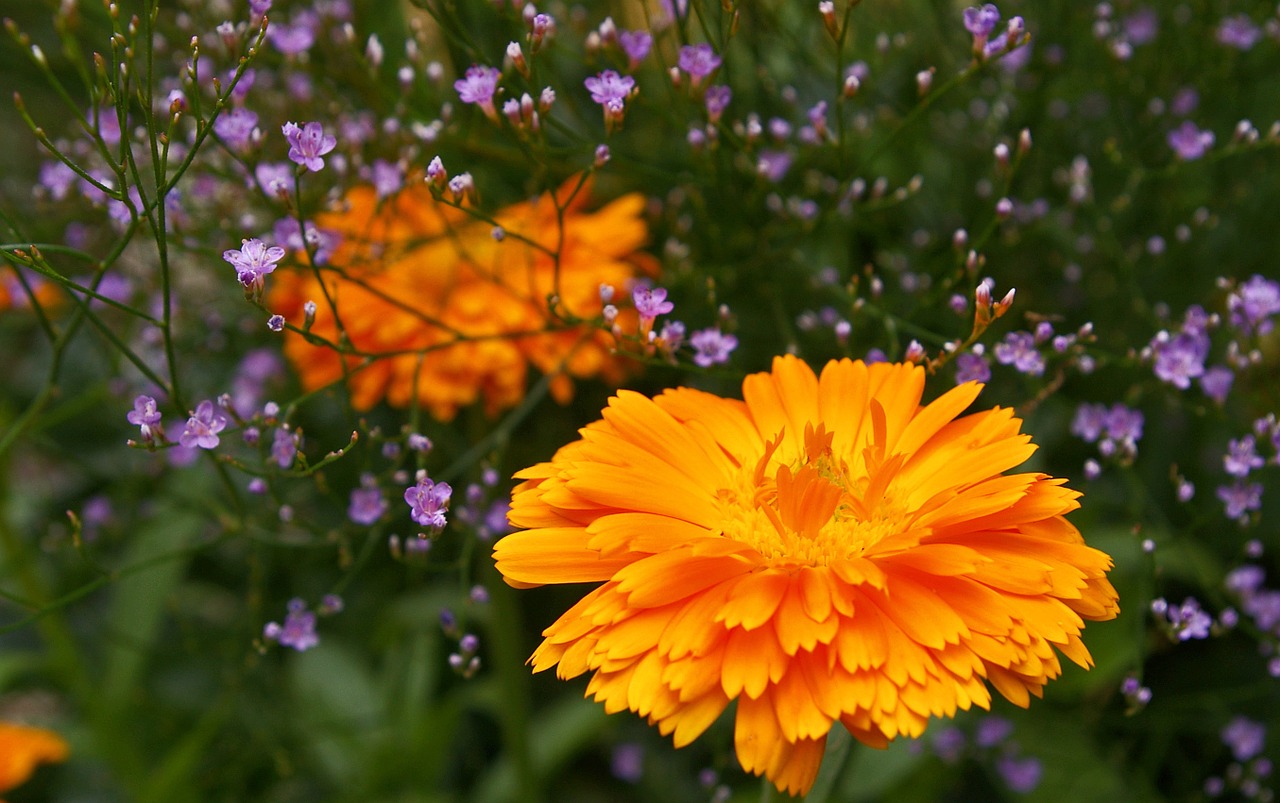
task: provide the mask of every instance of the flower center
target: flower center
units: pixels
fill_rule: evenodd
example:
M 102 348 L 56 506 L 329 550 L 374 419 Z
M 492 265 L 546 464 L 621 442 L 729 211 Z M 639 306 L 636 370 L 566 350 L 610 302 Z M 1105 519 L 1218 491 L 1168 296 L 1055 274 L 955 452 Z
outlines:
M 775 458 L 781 435 L 767 445 L 764 454 L 753 469 L 744 469 L 734 487 L 718 490 L 723 535 L 751 546 L 773 566 L 819 566 L 843 559 L 858 557 L 884 538 L 909 529 L 906 512 L 890 495 L 888 485 L 897 469 L 896 461 L 881 466 L 872 453 L 867 456 L 867 470 L 852 476 L 848 462 L 831 451 L 831 435 L 820 426 L 817 430 L 806 428 L 804 453 L 789 464 Z

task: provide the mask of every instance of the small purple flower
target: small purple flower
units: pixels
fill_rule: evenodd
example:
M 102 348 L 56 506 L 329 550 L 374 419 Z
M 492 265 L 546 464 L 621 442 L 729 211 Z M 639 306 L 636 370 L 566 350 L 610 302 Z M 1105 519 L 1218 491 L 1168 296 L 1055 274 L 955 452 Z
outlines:
M 584 84 L 591 94 L 592 100 L 598 104 L 605 105 L 615 101 L 621 103 L 625 102 L 628 98 L 635 85 L 635 80 L 629 76 L 623 76 L 612 70 L 604 70 L 596 76 L 591 76 L 585 79 Z
M 1126 407 L 1120 404 L 1114 404 L 1107 413 L 1106 420 L 1107 437 L 1112 440 L 1129 443 L 1135 443 L 1142 438 L 1144 421 L 1144 416 L 1140 411 Z
M 996 345 L 994 351 L 997 362 L 1004 365 L 1012 365 L 1020 372 L 1032 376 L 1042 375 L 1045 369 L 1044 359 L 1037 348 L 1034 336 L 1031 332 L 1015 331 L 1007 334 L 1002 342 Z
M 1247 435 L 1242 438 L 1229 441 L 1227 454 L 1223 457 L 1224 469 L 1228 475 L 1240 478 L 1246 477 L 1253 470 L 1265 466 L 1265 461 L 1255 450 L 1256 445 L 1253 436 Z
M 1187 161 L 1200 159 L 1215 142 L 1215 136 L 1212 131 L 1200 130 L 1195 124 L 1188 120 L 1183 122 L 1179 127 L 1169 132 L 1167 136 L 1167 142 L 1178 158 Z
M 1123 23 L 1126 40 L 1132 45 L 1139 46 L 1151 42 L 1156 38 L 1159 28 L 1159 19 L 1154 9 L 1148 6 L 1143 6 L 1124 19 Z
M 1266 334 L 1274 327 L 1271 318 L 1280 312 L 1280 283 L 1256 274 L 1239 286 L 1228 296 L 1227 305 L 1232 325 L 1246 333 Z
M 312 172 L 317 172 L 324 168 L 325 162 L 322 157 L 336 148 L 336 137 L 325 134 L 321 122 L 305 122 L 301 127 L 291 121 L 282 125 L 282 131 L 290 148 L 287 155 L 290 160 L 297 164 L 305 167 Z
M 378 198 L 382 199 L 392 196 L 400 190 L 404 181 L 404 175 L 401 167 L 397 164 L 380 159 L 376 159 L 373 163 L 371 169 L 372 181 Z
M 236 268 L 238 280 L 246 287 L 260 287 L 264 277 L 274 271 L 278 263 L 285 255 L 285 250 L 277 246 L 268 246 L 257 238 L 243 240 L 241 249 L 228 249 L 223 252 L 223 259 Z
M 776 183 L 783 179 L 791 166 L 793 158 L 788 152 L 777 150 L 762 150 L 758 155 L 757 172 L 768 181 Z
M 955 361 L 957 385 L 972 381 L 985 383 L 990 380 L 991 376 L 990 366 L 984 356 L 970 352 L 966 352 L 957 356 Z
M 210 400 L 204 400 L 199 403 L 189 419 L 179 439 L 180 445 L 188 449 L 195 448 L 212 449 L 218 446 L 220 440 L 218 435 L 229 423 L 227 415 Z
M 1265 579 L 1265 572 L 1261 567 L 1251 564 L 1245 564 L 1230 571 L 1224 580 L 1224 587 L 1229 591 L 1243 598 L 1248 598 L 1261 589 Z
M 448 508 L 452 490 L 448 483 L 435 483 L 423 473 L 415 485 L 405 490 L 404 499 L 411 508 L 411 518 L 419 525 L 437 530 L 442 529 L 447 523 L 445 513 Z
M 313 14 L 305 11 L 295 17 L 292 24 L 274 23 L 269 26 L 267 33 L 268 38 L 278 51 L 286 55 L 298 55 L 307 51 L 314 45 L 316 38 L 315 29 L 319 19 Z
M 263 637 L 268 641 L 275 642 L 302 652 L 317 646 L 319 641 L 316 631 L 316 616 L 314 612 L 307 610 L 305 602 L 297 597 L 287 603 L 288 612 L 283 626 L 275 622 L 270 622 L 263 628 Z
M 1223 502 L 1226 516 L 1234 520 L 1243 521 L 1249 512 L 1258 510 L 1261 506 L 1262 485 L 1258 483 L 1246 483 L 1239 479 L 1232 485 L 1219 487 L 1216 492 L 1217 497 Z
M 933 750 L 944 763 L 953 764 L 957 762 L 962 758 L 966 740 L 965 734 L 957 727 L 943 727 L 933 732 L 931 743 Z
M 632 31 L 622 30 L 618 36 L 619 43 L 628 58 L 628 69 L 635 70 L 650 52 L 653 41 L 652 35 L 647 31 L 642 30 Z
M 998 746 L 1004 742 L 1013 733 L 1013 723 L 1001 716 L 991 715 L 983 718 L 979 723 L 975 733 L 975 741 L 981 748 L 992 748 Z
M 717 328 L 707 328 L 693 333 L 689 340 L 690 344 L 695 350 L 694 360 L 695 364 L 701 367 L 709 367 L 713 365 L 727 363 L 732 352 L 736 349 L 738 342 L 735 336 L 728 334 L 724 334 Z
M 273 225 L 273 237 L 287 249 L 297 251 L 307 250 L 308 244 L 314 248 L 314 259 L 317 264 L 324 264 L 341 239 L 341 235 L 333 229 L 319 229 L 309 220 L 305 222 L 305 236 L 297 218 L 287 217 L 279 220 Z
M 294 177 L 293 170 L 284 162 L 261 162 L 254 168 L 254 177 L 261 188 L 269 194 L 275 196 L 286 194 L 291 190 L 294 184 Z
M 1234 373 L 1228 368 L 1224 366 L 1215 366 L 1206 370 L 1199 380 L 1203 393 L 1219 404 L 1224 404 L 1230 392 L 1234 379 Z
M 1243 51 L 1250 50 L 1259 40 L 1262 36 L 1262 32 L 1247 14 L 1238 14 L 1233 16 L 1222 19 L 1216 32 L 1216 38 L 1219 43 Z
M 361 487 L 352 490 L 348 510 L 348 516 L 354 523 L 364 525 L 371 525 L 380 519 L 387 509 L 387 502 L 375 477 L 371 474 L 366 473 L 361 476 Z
M 489 119 L 497 120 L 497 113 L 493 100 L 501 73 L 497 68 L 480 65 L 474 65 L 466 70 L 464 77 L 455 81 L 454 87 L 463 102 L 478 105 Z
M 963 23 L 965 28 L 976 40 L 981 39 L 983 43 L 995 31 L 1000 19 L 1000 12 L 994 4 L 986 4 L 982 6 L 966 8 L 963 13 Z
M 1043 767 L 1041 761 L 1034 757 L 1026 757 L 1020 758 L 1010 755 L 1005 755 L 996 760 L 996 767 L 1008 787 L 1015 792 L 1025 794 L 1034 790 L 1040 782 L 1043 772 Z
M 704 43 L 694 45 L 687 45 L 680 48 L 677 61 L 679 69 L 689 74 L 693 80 L 693 85 L 697 86 L 702 80 L 712 74 L 722 63 L 721 57 L 717 55 L 711 45 Z
M 161 426 L 162 416 L 158 409 L 156 400 L 152 397 L 147 395 L 138 395 L 134 401 L 134 409 L 126 414 L 127 422 L 140 427 L 142 437 L 144 441 L 151 441 L 162 431 Z
M 1265 745 L 1266 729 L 1265 725 L 1242 716 L 1236 716 L 1222 730 L 1220 734 L 1224 744 L 1230 748 L 1236 761 L 1244 762 L 1253 758 L 1261 753 Z
M 283 331 L 285 324 L 285 320 L 284 316 L 278 314 L 274 314 L 269 317 L 267 324 L 269 329 L 273 332 L 279 332 Z
M 705 104 L 709 120 L 713 123 L 720 119 L 724 110 L 732 99 L 732 90 L 727 85 L 714 85 L 707 89 L 705 97 Z
M 1188 596 L 1180 606 L 1169 606 L 1162 598 L 1152 602 L 1153 612 L 1164 617 L 1179 641 L 1208 638 L 1213 621 L 1209 615 L 1205 613 L 1196 599 Z
M 275 432 L 271 449 L 271 454 L 281 469 L 288 469 L 293 463 L 297 453 L 299 437 L 297 433 L 291 431 L 284 427 L 279 427 Z
M 637 286 L 633 291 L 633 299 L 635 307 L 641 317 L 641 329 L 646 330 L 650 327 L 657 316 L 669 313 L 674 309 L 674 303 L 666 300 L 668 290 L 660 287 L 651 289 L 647 287 Z
M 643 777 L 644 761 L 644 748 L 640 743 L 629 742 L 616 745 L 613 750 L 611 760 L 611 773 L 618 779 L 631 784 L 638 784 Z
M 1201 376 L 1205 370 L 1204 361 L 1208 355 L 1210 343 L 1208 336 L 1200 332 L 1184 331 L 1172 337 L 1168 332 L 1160 331 L 1153 340 L 1150 346 L 1154 359 L 1153 369 L 1156 376 L 1162 380 L 1184 390 L 1190 387 L 1191 380 Z
M 251 143 L 258 126 L 258 115 L 249 109 L 237 108 L 218 117 L 214 124 L 214 133 L 234 149 L 243 149 Z
M 70 167 L 60 160 L 44 162 L 41 166 L 39 173 L 39 184 L 46 189 L 54 200 L 62 200 L 67 197 L 71 189 L 80 178 Z

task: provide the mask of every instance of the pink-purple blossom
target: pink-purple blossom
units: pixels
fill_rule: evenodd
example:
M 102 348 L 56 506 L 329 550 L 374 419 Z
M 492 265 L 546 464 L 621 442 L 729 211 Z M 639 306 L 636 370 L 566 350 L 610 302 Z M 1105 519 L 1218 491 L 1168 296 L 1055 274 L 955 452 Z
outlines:
M 216 448 L 220 441 L 218 434 L 228 426 L 229 420 L 225 413 L 210 400 L 205 400 L 200 402 L 189 418 L 179 438 L 180 445 L 189 449 L 197 448 L 208 449 Z
M 709 367 L 713 365 L 727 363 L 732 353 L 736 349 L 738 342 L 737 338 L 730 334 L 724 334 L 717 328 L 707 328 L 693 333 L 688 341 L 695 351 L 693 359 L 695 364 L 701 367 Z
M 585 79 L 584 85 L 590 92 L 593 101 L 602 105 L 606 105 L 612 102 L 624 103 L 630 95 L 635 85 L 635 81 L 632 77 L 620 75 L 614 70 L 605 70 L 595 76 L 591 76 Z
M 433 481 L 424 473 L 413 486 L 405 490 L 404 499 L 411 509 L 411 517 L 418 525 L 439 531 L 447 524 L 446 514 L 452 493 L 451 486 L 447 483 Z
M 702 79 L 712 74 L 722 63 L 722 59 L 709 44 L 701 43 L 694 45 L 687 45 L 680 48 L 677 62 L 679 69 L 685 72 L 691 76 L 696 86 Z
M 332 151 L 336 146 L 336 137 L 324 133 L 322 125 L 318 122 L 311 121 L 300 126 L 292 122 L 285 123 L 282 127 L 282 131 L 290 147 L 287 155 L 290 160 L 312 172 L 317 172 L 324 168 L 325 162 L 322 157 Z
M 223 259 L 236 268 L 238 280 L 246 287 L 260 287 L 264 277 L 274 271 L 278 263 L 285 255 L 285 250 L 277 246 L 269 246 L 257 238 L 243 240 L 241 249 L 228 249 L 223 252 Z
M 1179 159 L 1190 161 L 1201 158 L 1205 153 L 1215 143 L 1215 134 L 1211 131 L 1199 129 L 1194 123 L 1188 120 L 1183 122 L 1179 127 L 1170 131 L 1167 136 L 1167 143 Z
M 463 77 L 454 82 L 454 87 L 463 102 L 479 106 L 486 115 L 492 119 L 497 119 L 497 114 L 493 99 L 501 73 L 498 69 L 482 65 L 474 65 L 467 69 Z
M 320 643 L 316 630 L 316 613 L 308 610 L 305 602 L 297 597 L 287 603 L 287 615 L 283 625 L 272 621 L 263 627 L 263 636 L 266 641 L 278 643 L 301 652 L 315 647 Z

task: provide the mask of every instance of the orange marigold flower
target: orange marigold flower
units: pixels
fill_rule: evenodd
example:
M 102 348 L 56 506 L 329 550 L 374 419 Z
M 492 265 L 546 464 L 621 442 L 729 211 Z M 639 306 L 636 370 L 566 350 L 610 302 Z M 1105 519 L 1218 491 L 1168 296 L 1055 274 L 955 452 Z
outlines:
M 592 326 L 563 324 L 564 318 L 591 319 L 601 314 L 600 284 L 623 287 L 640 272 L 656 273 L 656 259 L 637 251 L 648 239 L 642 195 L 626 195 L 595 211 L 586 211 L 587 188 L 574 178 L 557 192 L 558 203 L 548 195 L 503 209 L 493 216 L 498 228 L 435 200 L 421 181 L 380 203 L 371 187 L 354 188 L 346 197 L 345 210 L 318 217 L 318 227 L 336 231 L 342 238 L 321 274 L 351 348 L 362 354 L 344 357 L 355 407 L 366 410 L 383 399 L 394 406 L 422 405 L 443 421 L 483 395 L 489 413 L 517 404 L 524 395 L 529 364 L 554 378 L 551 392 L 563 402 L 573 394 L 570 377 L 600 376 L 615 383 L 624 376 L 622 363 L 611 354 L 612 338 Z M 335 344 L 340 341 L 338 325 L 312 270 L 305 275 L 276 272 L 269 307 L 298 322 L 305 302 L 314 299 L 318 308 L 311 332 Z M 332 348 L 292 335 L 284 347 L 308 391 L 343 379 L 344 358 Z M 554 313 L 547 305 L 551 294 L 558 300 Z
M 0 722 L 0 791 L 10 790 L 26 782 L 34 772 L 38 764 L 64 761 L 69 753 L 67 743 L 57 734 L 44 729 L 8 723 Z
M 1043 473 L 1003 474 L 1028 459 L 1034 448 L 1010 409 L 997 408 L 957 418 L 976 398 L 982 385 L 967 382 L 922 407 L 925 370 L 913 365 L 833 361 L 819 375 L 791 356 L 775 358 L 771 371 L 746 377 L 742 402 L 683 387 L 652 398 L 624 391 L 550 461 L 519 472 L 509 520 L 520 529 L 495 545 L 496 565 L 511 585 L 603 582 L 549 627 L 531 659 L 535 672 L 555 666 L 562 679 L 593 671 L 587 690 L 611 712 L 631 709 L 685 746 L 736 700 L 735 743 L 741 766 L 795 795 L 810 789 L 830 730 L 837 721 L 867 745 L 882 746 L 897 736 L 918 737 L 932 718 L 991 703 L 987 683 L 1021 707 L 1061 670 L 1055 649 L 1085 668 L 1092 660 L 1080 637 L 1084 619 L 1105 620 L 1118 614 L 1117 595 L 1105 576 L 1113 562 L 1088 545 L 1063 515 L 1076 508 L 1079 494 Z

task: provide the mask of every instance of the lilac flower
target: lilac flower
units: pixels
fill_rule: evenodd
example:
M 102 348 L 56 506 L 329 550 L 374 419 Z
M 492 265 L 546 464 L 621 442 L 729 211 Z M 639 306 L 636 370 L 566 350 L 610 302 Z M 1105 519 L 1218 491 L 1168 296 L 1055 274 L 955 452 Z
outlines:
M 274 314 L 269 317 L 267 324 L 269 329 L 273 332 L 280 332 L 284 330 L 285 320 L 283 316 L 278 314 Z
M 1206 370 L 1199 380 L 1203 393 L 1219 404 L 1224 404 L 1234 382 L 1234 373 L 1228 368 L 1224 366 L 1215 366 Z
M 372 179 L 376 194 L 379 199 L 390 197 L 400 190 L 403 185 L 404 177 L 403 171 L 398 164 L 385 161 L 377 158 L 373 163 L 371 169 Z
M 1003 743 L 1013 733 L 1013 723 L 1002 717 L 994 715 L 982 717 L 975 732 L 975 741 L 978 746 L 985 748 L 993 748 Z
M 612 774 L 618 779 L 631 784 L 638 784 L 643 777 L 644 759 L 644 748 L 640 743 L 629 742 L 616 745 L 613 750 L 610 764 Z
M 454 87 L 463 102 L 478 105 L 488 118 L 496 121 L 498 118 L 493 99 L 501 73 L 497 68 L 480 65 L 474 65 L 467 69 L 464 77 L 455 81 Z
M 1148 43 L 1157 37 L 1159 26 L 1159 19 L 1154 9 L 1148 6 L 1143 6 L 1137 10 L 1123 21 L 1125 37 L 1130 44 L 1138 46 Z
M 761 150 L 758 156 L 757 172 L 768 181 L 776 183 L 783 179 L 791 166 L 793 157 L 787 151 L 773 150 Z
M 435 483 L 423 473 L 415 485 L 405 490 L 404 499 L 411 508 L 411 518 L 419 525 L 437 530 L 442 529 L 447 523 L 445 513 L 448 508 L 452 490 L 446 482 Z
M 1169 625 L 1171 634 L 1181 641 L 1208 638 L 1213 619 L 1203 611 L 1197 600 L 1188 596 L 1180 606 L 1170 606 L 1164 598 L 1157 598 L 1151 602 L 1151 610 L 1154 615 L 1161 618 Z
M 729 86 L 721 85 L 716 85 L 708 88 L 705 97 L 705 103 L 709 120 L 713 123 L 718 122 L 732 97 L 732 92 Z
M 1030 332 L 1016 331 L 1007 334 L 1002 342 L 996 345 L 994 351 L 997 362 L 1004 365 L 1013 365 L 1019 372 L 1034 376 L 1043 374 L 1045 367 L 1044 359 L 1037 348 L 1034 337 Z
M 593 101 L 602 105 L 606 105 L 614 101 L 621 103 L 626 101 L 635 85 L 634 79 L 629 76 L 621 76 L 614 70 L 605 70 L 597 75 L 586 78 L 584 82 L 585 87 L 589 90 Z
M 179 439 L 181 446 L 190 449 L 195 448 L 212 449 L 218 446 L 220 440 L 218 435 L 229 423 L 227 415 L 210 400 L 204 400 L 199 403 L 189 419 Z
M 694 45 L 688 45 L 681 47 L 678 56 L 678 67 L 691 76 L 693 86 L 698 86 L 702 79 L 712 74 L 722 63 L 721 57 L 717 55 L 711 45 L 704 43 Z
M 717 328 L 707 328 L 693 333 L 689 340 L 690 344 L 695 350 L 694 360 L 695 364 L 701 367 L 709 367 L 713 365 L 726 363 L 738 344 L 737 338 L 732 335 L 724 334 Z
M 680 321 L 673 321 L 669 320 L 664 323 L 659 333 L 660 347 L 667 355 L 674 354 L 684 342 L 686 331 L 684 323 Z
M 71 189 L 80 178 L 69 166 L 59 160 L 43 162 L 40 168 L 38 183 L 48 191 L 53 200 L 64 200 L 69 194 Z
M 273 237 L 287 249 L 297 251 L 305 250 L 310 244 L 314 249 L 314 259 L 317 264 L 325 264 L 329 256 L 340 240 L 340 235 L 332 229 L 319 229 L 310 221 L 305 221 L 305 236 L 297 219 L 293 217 L 279 219 L 273 226 Z
M 287 469 L 292 465 L 297 453 L 299 437 L 297 433 L 291 431 L 284 427 L 280 427 L 275 432 L 271 449 L 271 454 L 281 469 Z
M 1261 503 L 1262 485 L 1258 483 L 1246 483 L 1238 479 L 1233 485 L 1219 487 L 1216 492 L 1217 497 L 1223 502 L 1226 516 L 1231 519 L 1241 521 L 1246 520 L 1248 512 L 1260 509 Z
M 660 315 L 670 313 L 674 308 L 674 304 L 666 299 L 668 290 L 660 287 L 652 289 L 638 285 L 633 291 L 633 302 L 641 317 L 640 325 L 641 331 L 647 332 L 652 325 L 655 318 Z
M 1220 734 L 1223 743 L 1230 748 L 1236 761 L 1243 762 L 1253 758 L 1261 753 L 1265 745 L 1266 727 L 1262 723 L 1251 720 L 1243 716 L 1236 716 L 1222 730 Z
M 336 147 L 336 137 L 325 134 L 321 123 L 312 121 L 304 123 L 301 127 L 292 122 L 287 122 L 281 128 L 290 147 L 287 157 L 296 164 L 306 167 L 310 172 L 317 172 L 324 168 L 325 163 L 322 157 Z
M 1208 354 L 1210 344 L 1207 335 L 1196 331 L 1184 331 L 1175 336 L 1170 336 L 1168 332 L 1162 331 L 1156 335 L 1150 345 L 1154 359 L 1154 374 L 1163 381 L 1185 390 L 1190 387 L 1191 379 L 1201 376 L 1205 371 L 1204 361 Z
M 270 622 L 264 626 L 263 637 L 268 641 L 275 642 L 302 652 L 317 646 L 319 641 L 316 631 L 316 613 L 307 610 L 305 602 L 297 597 L 287 603 L 288 613 L 283 626 L 275 622 Z
M 1255 452 L 1255 441 L 1252 435 L 1247 435 L 1241 439 L 1229 441 L 1227 454 L 1223 458 L 1224 470 L 1228 475 L 1241 478 L 1245 477 L 1253 470 L 1265 466 L 1265 460 Z
M 1246 14 L 1239 14 L 1222 19 L 1216 32 L 1216 39 L 1221 44 L 1244 51 L 1250 50 L 1262 36 L 1262 32 Z
M 291 24 L 274 23 L 269 26 L 267 33 L 268 38 L 278 51 L 286 55 L 298 55 L 307 51 L 314 45 L 316 37 L 315 28 L 319 20 L 314 14 L 304 11 L 296 16 Z
M 161 426 L 162 416 L 158 409 L 156 400 L 152 397 L 147 395 L 138 395 L 134 401 L 134 409 L 126 414 L 127 422 L 140 427 L 141 436 L 143 440 L 149 442 L 158 436 L 162 436 L 163 430 Z
M 1167 142 L 1178 158 L 1187 161 L 1199 159 L 1215 143 L 1215 136 L 1212 131 L 1200 130 L 1195 124 L 1188 120 L 1183 122 L 1178 128 L 1170 131 L 1167 136 Z
M 652 35 L 648 32 L 643 30 L 632 31 L 622 30 L 618 36 L 619 43 L 628 58 L 628 69 L 635 70 L 650 52 L 653 41 Z
M 1140 411 L 1128 408 L 1120 404 L 1114 404 L 1107 413 L 1106 420 L 1107 437 L 1112 440 L 1130 443 L 1135 443 L 1141 439 L 1143 433 L 1144 417 Z
M 249 0 L 250 9 L 252 14 L 255 18 L 264 16 L 270 9 L 272 5 L 272 0 Z
M 387 508 L 387 502 L 375 477 L 371 474 L 366 473 L 361 476 L 361 486 L 351 492 L 348 510 L 348 516 L 354 523 L 364 525 L 371 525 L 381 518 Z
M 285 250 L 277 246 L 268 246 L 259 239 L 243 239 L 241 249 L 228 249 L 223 252 L 223 259 L 236 268 L 238 280 L 247 288 L 254 287 L 260 288 L 264 277 L 274 271 L 277 263 L 285 256 Z
M 214 124 L 214 133 L 234 149 L 242 149 L 250 144 L 257 130 L 258 116 L 255 112 L 244 108 L 237 108 L 218 117 Z
M 959 761 L 963 755 L 966 739 L 963 731 L 955 727 L 943 727 L 934 731 L 931 741 L 931 745 L 935 753 L 944 763 L 953 764 Z
M 995 31 L 1000 19 L 1000 12 L 994 4 L 986 4 L 980 7 L 971 7 L 964 10 L 963 15 L 963 23 L 965 28 L 976 40 L 980 39 L 985 43 L 986 39 Z
M 293 171 L 285 162 L 261 162 L 254 168 L 254 177 L 261 188 L 269 194 L 275 196 L 287 194 L 293 186 Z
M 1041 761 L 1034 757 L 1018 758 L 1012 755 L 1005 755 L 996 760 L 997 769 L 1006 784 L 1012 791 L 1023 794 L 1031 792 L 1039 785 L 1043 772 L 1043 767 Z
M 1243 599 L 1242 606 L 1246 613 L 1253 618 L 1256 626 L 1261 630 L 1280 634 L 1277 630 L 1280 625 L 1280 591 L 1265 589 L 1249 595 Z
M 1280 283 L 1256 274 L 1238 287 L 1228 296 L 1227 305 L 1232 325 L 1246 333 L 1267 334 L 1273 327 L 1272 317 L 1280 312 Z
M 976 353 L 966 352 L 957 356 L 955 361 L 957 385 L 972 381 L 985 383 L 990 380 L 991 375 L 990 366 L 984 357 Z
M 1245 564 L 1230 571 L 1224 579 L 1224 587 L 1229 591 L 1243 598 L 1247 598 L 1251 596 L 1261 588 L 1265 578 L 1265 572 L 1261 567 L 1251 564 Z

